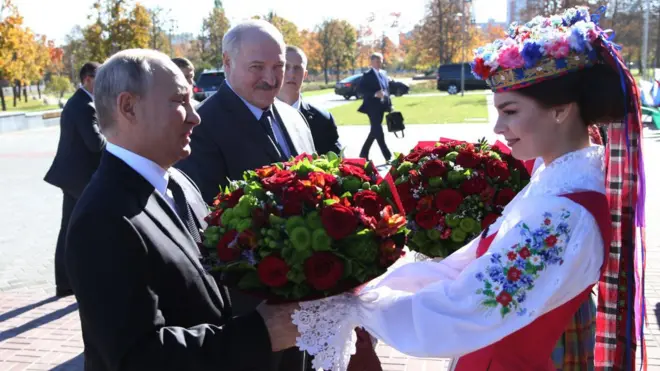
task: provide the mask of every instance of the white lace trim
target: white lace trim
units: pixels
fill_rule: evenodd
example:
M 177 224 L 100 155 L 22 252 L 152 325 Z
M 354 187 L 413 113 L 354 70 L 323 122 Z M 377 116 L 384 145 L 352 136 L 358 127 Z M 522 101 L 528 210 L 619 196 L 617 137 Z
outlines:
M 344 294 L 320 300 L 300 303 L 300 310 L 296 310 L 292 316 L 293 322 L 297 327 L 300 335 L 297 339 L 298 348 L 309 353 L 313 358 L 312 365 L 313 369 L 322 369 L 328 371 L 346 371 L 351 357 L 356 351 L 355 346 L 357 339 L 354 329 L 358 326 L 359 321 L 357 315 L 357 297 L 350 294 Z

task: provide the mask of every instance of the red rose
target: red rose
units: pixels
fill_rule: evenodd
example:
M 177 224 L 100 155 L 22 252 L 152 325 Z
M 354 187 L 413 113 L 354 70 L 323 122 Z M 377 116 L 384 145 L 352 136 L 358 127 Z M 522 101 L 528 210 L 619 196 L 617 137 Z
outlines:
M 239 200 L 244 194 L 244 189 L 240 188 L 228 194 L 225 194 L 214 200 L 213 206 L 218 206 L 222 204 L 224 208 L 231 208 L 237 205 Z
M 262 179 L 262 183 L 265 189 L 272 192 L 276 194 L 281 194 L 282 190 L 292 184 L 295 179 L 296 175 L 292 172 L 288 170 L 280 170 L 271 176 L 267 178 Z
M 531 256 L 531 254 L 530 250 L 526 247 L 524 247 L 524 248 L 520 250 L 518 254 L 519 254 L 521 258 L 526 259 Z
M 322 223 L 328 235 L 334 239 L 339 240 L 352 234 L 356 229 L 358 225 L 358 218 L 352 209 L 339 203 L 337 203 L 324 207 L 321 212 L 321 217 Z
M 240 257 L 241 253 L 241 249 L 234 247 L 229 247 L 236 238 L 238 233 L 235 229 L 224 234 L 218 243 L 216 247 L 217 254 L 220 261 L 225 262 L 232 262 L 236 260 Z
M 305 159 L 308 159 L 310 162 L 314 160 L 313 156 L 310 155 L 306 153 L 302 153 L 294 158 L 294 162 L 299 162 Z
M 521 275 L 521 271 L 515 267 L 511 267 L 508 271 L 507 275 L 507 279 L 510 281 L 514 282 L 520 279 Z
M 256 236 L 253 231 L 248 229 L 244 231 L 238 235 L 238 243 L 240 246 L 251 250 L 257 247 L 257 240 Z
M 260 262 L 257 267 L 257 272 L 261 282 L 270 287 L 281 287 L 286 285 L 288 281 L 287 275 L 289 271 L 289 268 L 285 261 L 278 257 L 277 256 L 269 255 Z
M 415 152 L 412 152 L 405 157 L 405 161 L 412 162 L 410 163 L 416 164 L 424 155 L 423 153 L 414 151 Z
M 363 167 L 347 162 L 340 164 L 339 167 L 340 173 L 345 176 L 353 176 L 364 181 L 370 181 L 371 179 L 366 173 Z
M 545 239 L 545 243 L 548 247 L 552 247 L 556 245 L 557 241 L 557 237 L 553 235 L 551 235 Z
M 491 159 L 487 164 L 486 169 L 488 175 L 493 178 L 498 178 L 502 181 L 506 180 L 511 176 L 508 166 L 505 162 L 495 159 Z
M 316 252 L 304 262 L 304 272 L 308 283 L 317 290 L 328 290 L 336 286 L 337 283 L 343 275 L 344 269 L 342 261 L 335 255 L 329 252 Z
M 495 204 L 496 204 L 500 206 L 506 206 L 515 196 L 515 192 L 510 188 L 504 188 L 499 191 L 495 200 Z
M 463 197 L 461 193 L 455 190 L 451 189 L 445 189 L 438 192 L 435 199 L 436 208 L 445 213 L 451 213 L 455 212 L 463 201 Z
M 462 182 L 460 186 L 460 190 L 466 195 L 470 195 L 479 194 L 488 188 L 488 184 L 485 179 L 479 176 L 475 176 Z
M 490 77 L 492 73 L 491 68 L 485 64 L 485 62 L 483 58 L 476 58 L 472 66 L 473 72 L 482 78 L 480 79 L 486 79 Z
M 438 224 L 440 220 L 440 216 L 438 215 L 436 211 L 431 210 L 419 211 L 415 216 L 415 221 L 421 228 L 426 229 L 431 229 L 435 228 Z
M 547 218 L 544 220 L 544 224 L 546 225 L 550 225 L 551 224 L 551 220 Z
M 489 226 L 496 221 L 499 216 L 500 215 L 492 213 L 485 216 L 481 224 L 482 228 L 482 229 L 486 229 Z
M 510 261 L 512 261 L 516 260 L 517 256 L 517 254 L 515 252 L 511 251 L 507 253 L 507 256 Z
M 428 178 L 435 177 L 441 177 L 445 175 L 448 171 L 447 167 L 442 161 L 435 159 L 437 160 L 432 160 L 428 161 L 422 166 L 421 171 L 422 175 Z
M 483 202 L 491 204 L 490 203 L 494 197 L 496 192 L 494 188 L 488 185 L 480 194 L 480 198 Z
M 205 217 L 205 220 L 209 226 L 220 226 L 221 222 L 221 217 L 224 210 L 225 209 L 219 209 L 212 212 L 212 213 Z
M 432 152 L 435 155 L 442 158 L 443 157 L 450 152 L 451 149 L 447 146 L 445 145 L 442 145 L 435 147 Z
M 264 209 L 260 208 L 256 208 L 252 210 L 252 224 L 254 228 L 259 229 L 267 225 L 268 223 L 268 214 Z
M 369 190 L 364 190 L 355 194 L 354 198 L 354 202 L 355 206 L 364 209 L 366 215 L 379 219 L 381 211 L 385 202 L 376 192 Z
M 416 209 L 419 211 L 429 210 L 433 208 L 434 206 L 434 200 L 433 196 L 429 195 L 427 196 L 421 197 L 417 203 L 417 205 Z
M 307 186 L 300 181 L 297 180 L 293 183 L 282 192 L 282 197 L 281 202 L 283 207 L 282 214 L 286 216 L 302 215 L 303 207 L 306 204 L 311 207 L 315 207 L 318 205 L 319 197 L 315 186 Z
M 416 170 L 410 170 L 408 173 L 410 182 L 413 184 L 418 184 L 420 180 L 420 175 L 418 171 Z
M 417 200 L 413 196 L 411 192 L 411 184 L 407 182 L 396 185 L 397 192 L 401 200 L 403 206 L 406 212 L 410 212 L 417 208 Z
M 480 161 L 479 157 L 473 152 L 465 150 L 460 150 L 458 155 L 456 158 L 456 163 L 464 168 L 468 169 L 472 169 L 479 165 Z
M 503 307 L 507 307 L 510 303 L 512 301 L 512 297 L 508 292 L 504 291 L 503 291 L 496 297 L 496 301 L 502 305 Z

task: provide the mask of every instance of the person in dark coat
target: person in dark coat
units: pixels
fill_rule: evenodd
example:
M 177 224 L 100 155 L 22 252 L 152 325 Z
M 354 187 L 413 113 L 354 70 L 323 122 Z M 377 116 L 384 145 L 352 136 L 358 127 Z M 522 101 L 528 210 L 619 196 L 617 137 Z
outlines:
M 307 58 L 303 50 L 295 46 L 287 46 L 286 51 L 286 66 L 283 85 L 278 96 L 279 99 L 297 109 L 301 112 L 309 124 L 314 142 L 314 145 L 318 154 L 326 154 L 329 152 L 340 153 L 342 149 L 336 124 L 331 113 L 319 107 L 304 100 L 301 95 L 302 85 L 308 74 L 307 67 Z
M 106 139 L 100 131 L 96 116 L 96 111 L 93 97 L 96 71 L 99 66 L 98 62 L 87 62 L 81 69 L 79 74 L 81 85 L 65 105 L 60 118 L 60 137 L 56 154 L 52 164 L 45 176 L 45 181 L 61 189 L 63 193 L 62 214 L 61 224 L 56 246 L 55 259 L 55 271 L 56 295 L 60 297 L 72 294 L 64 266 L 64 248 L 69 220 L 77 201 L 99 165 L 101 154 L 106 144 Z
M 392 104 L 389 92 L 389 83 L 387 78 L 381 70 L 383 59 L 382 53 L 373 53 L 371 57 L 371 69 L 363 74 L 358 87 L 358 91 L 363 95 L 363 102 L 358 111 L 367 115 L 370 123 L 370 132 L 360 152 L 360 157 L 368 159 L 370 150 L 374 140 L 377 142 L 386 161 L 390 161 L 392 154 L 385 141 L 385 137 L 382 123 L 385 113 L 392 111 Z

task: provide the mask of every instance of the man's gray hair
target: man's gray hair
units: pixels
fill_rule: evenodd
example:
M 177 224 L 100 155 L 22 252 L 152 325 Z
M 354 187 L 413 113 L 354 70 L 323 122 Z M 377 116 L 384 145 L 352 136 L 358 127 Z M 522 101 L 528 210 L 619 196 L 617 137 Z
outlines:
M 296 46 L 290 45 L 289 44 L 286 48 L 286 52 L 287 54 L 291 52 L 296 53 L 301 57 L 302 61 L 302 65 L 306 68 L 308 63 L 308 60 L 306 55 L 304 51 L 300 48 Z
M 273 25 L 265 20 L 257 19 L 244 21 L 231 28 L 224 36 L 222 42 L 222 47 L 223 53 L 227 53 L 232 60 L 238 53 L 245 31 L 258 29 L 270 35 L 283 46 L 285 45 L 284 39 L 282 33 Z
M 384 58 L 382 53 L 378 52 L 374 52 L 373 54 L 372 52 L 370 59 L 378 58 L 379 59 L 382 61 Z
M 154 67 L 170 64 L 176 67 L 167 55 L 157 51 L 148 49 L 128 49 L 115 54 L 105 61 L 97 71 L 94 89 L 94 101 L 101 130 L 106 131 L 112 127 L 114 122 L 118 96 L 124 91 L 144 98 L 148 92 L 154 72 Z

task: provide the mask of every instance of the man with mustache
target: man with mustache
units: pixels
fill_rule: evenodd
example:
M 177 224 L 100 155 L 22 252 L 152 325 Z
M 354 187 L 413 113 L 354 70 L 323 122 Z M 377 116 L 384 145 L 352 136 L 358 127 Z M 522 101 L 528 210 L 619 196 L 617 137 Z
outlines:
M 219 186 L 224 187 L 232 180 L 242 179 L 243 172 L 281 161 L 302 153 L 314 153 L 315 149 L 309 126 L 299 111 L 276 99 L 284 78 L 285 54 L 285 44 L 282 34 L 271 24 L 262 20 L 251 20 L 236 25 L 225 34 L 222 43 L 224 69 L 227 78 L 214 95 L 208 98 L 197 107 L 201 122 L 191 135 L 191 155 L 175 165 L 192 178 L 200 189 L 205 202 L 211 203 L 219 191 Z M 273 354 L 272 370 L 291 371 L 302 370 L 305 361 L 303 353 L 295 348 Z M 233 314 L 240 315 L 254 311 L 261 300 L 230 289 Z
M 303 100 L 301 95 L 302 83 L 308 76 L 307 65 L 308 60 L 303 50 L 295 46 L 287 46 L 286 51 L 286 66 L 284 83 L 277 98 L 300 110 L 309 124 L 316 149 L 318 154 L 325 154 L 331 151 L 338 154 L 342 151 L 342 146 L 339 140 L 338 130 L 333 117 L 329 112 L 312 104 Z

